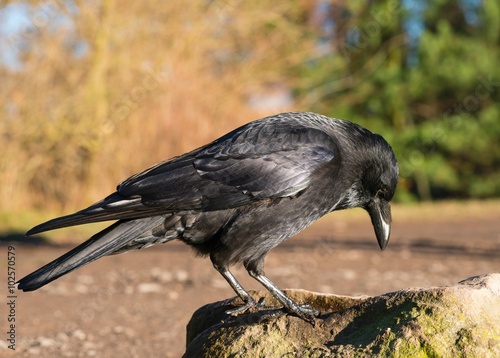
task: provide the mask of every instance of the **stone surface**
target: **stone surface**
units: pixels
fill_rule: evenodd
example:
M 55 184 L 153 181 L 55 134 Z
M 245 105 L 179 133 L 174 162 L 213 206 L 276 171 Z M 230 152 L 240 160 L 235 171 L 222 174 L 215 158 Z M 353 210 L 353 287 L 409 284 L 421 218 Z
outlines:
M 368 356 L 415 357 L 500 357 L 500 272 L 487 275 L 472 277 L 450 287 L 410 288 L 374 297 L 348 297 L 297 290 L 284 291 L 293 299 L 321 310 L 322 314 L 318 319 L 315 327 L 293 316 L 280 314 L 275 317 L 265 317 L 259 312 L 251 313 L 238 317 L 228 317 L 224 311 L 241 303 L 238 298 L 206 305 L 195 312 L 187 328 L 187 346 L 185 357 L 322 357 L 333 356 L 364 357 Z M 262 297 L 266 298 L 266 304 L 277 304 L 266 292 L 251 292 L 257 300 Z

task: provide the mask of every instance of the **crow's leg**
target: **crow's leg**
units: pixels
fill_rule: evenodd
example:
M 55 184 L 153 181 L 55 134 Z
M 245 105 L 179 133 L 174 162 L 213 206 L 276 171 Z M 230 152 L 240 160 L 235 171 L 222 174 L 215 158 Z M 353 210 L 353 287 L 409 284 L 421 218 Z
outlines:
M 308 305 L 299 305 L 285 295 L 270 279 L 266 277 L 263 271 L 263 257 L 259 260 L 255 260 L 251 262 L 245 262 L 244 265 L 251 277 L 255 278 L 259 282 L 282 304 L 287 312 L 295 315 L 301 318 L 315 326 L 315 316 L 319 315 L 320 311 L 313 308 Z M 213 255 L 211 258 L 214 268 L 222 275 L 237 294 L 244 302 L 242 306 L 226 311 L 226 313 L 235 316 L 242 314 L 250 310 L 261 311 L 266 311 L 275 310 L 279 307 L 267 306 L 264 305 L 264 299 L 259 300 L 258 302 L 253 299 L 237 280 L 229 270 L 226 265 L 219 265 Z M 269 313 L 269 317 L 276 316 L 274 313 Z
M 246 312 L 251 309 L 258 310 L 256 311 L 273 309 L 275 307 L 266 307 L 263 303 L 263 299 L 259 300 L 259 302 L 255 301 L 250 295 L 242 286 L 235 277 L 229 270 L 224 262 L 226 260 L 221 260 L 221 258 L 213 254 L 210 257 L 214 267 L 225 279 L 244 303 L 242 306 L 226 311 L 226 313 L 235 316 L 237 316 Z
M 241 285 L 234 276 L 228 269 L 223 269 L 219 270 L 216 266 L 216 268 L 220 273 L 223 276 L 233 289 L 243 301 L 245 305 L 226 311 L 226 313 L 235 316 L 237 316 L 246 312 L 251 309 L 261 310 L 270 308 L 263 306 L 263 300 L 258 301 L 260 302 L 255 301 Z
M 321 314 L 319 310 L 315 309 L 308 305 L 300 305 L 295 302 L 284 294 L 270 279 L 263 274 L 257 274 L 253 271 L 249 271 L 249 274 L 263 285 L 284 307 L 288 312 L 294 314 L 315 326 L 315 316 Z
M 315 309 L 308 305 L 299 305 L 284 294 L 265 274 L 263 270 L 263 257 L 258 260 L 244 263 L 245 267 L 250 275 L 264 286 L 284 307 L 288 312 L 297 316 L 310 323 L 314 326 L 316 322 L 315 317 L 320 314 L 320 311 Z

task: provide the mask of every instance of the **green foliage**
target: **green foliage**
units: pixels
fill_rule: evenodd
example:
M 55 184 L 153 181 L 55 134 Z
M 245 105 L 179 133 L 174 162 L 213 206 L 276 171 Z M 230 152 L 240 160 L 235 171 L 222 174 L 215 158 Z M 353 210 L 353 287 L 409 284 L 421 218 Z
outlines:
M 304 68 L 302 77 L 308 79 L 301 89 L 307 104 L 311 109 L 352 120 L 384 135 L 392 145 L 400 162 L 401 182 L 396 198 L 401 201 L 438 198 L 483 198 L 500 196 L 500 145 L 500 91 L 499 40 L 500 6 L 494 0 L 484 0 L 477 8 L 465 9 L 456 2 L 449 0 L 428 2 L 420 20 L 424 28 L 416 43 L 409 42 L 411 28 L 404 30 L 404 25 L 416 15 L 406 10 L 398 1 L 377 1 L 355 6 L 346 4 L 345 12 L 350 15 L 336 24 L 336 34 L 358 32 L 357 39 L 346 37 L 331 44 L 335 52 Z

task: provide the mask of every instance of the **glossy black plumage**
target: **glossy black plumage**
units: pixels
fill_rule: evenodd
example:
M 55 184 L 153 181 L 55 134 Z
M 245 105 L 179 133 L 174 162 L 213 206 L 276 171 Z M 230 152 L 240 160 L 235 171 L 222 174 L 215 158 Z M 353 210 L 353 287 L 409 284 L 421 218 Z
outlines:
M 330 211 L 362 206 L 369 212 L 381 249 L 386 246 L 389 236 L 391 219 L 389 202 L 392 198 L 398 179 L 397 163 L 391 148 L 383 138 L 353 123 L 330 118 L 314 113 L 285 113 L 251 122 L 207 145 L 178 157 L 167 160 L 131 177 L 118 185 L 117 191 L 101 201 L 79 212 L 43 223 L 28 231 L 28 235 L 63 227 L 99 221 L 118 220 L 117 222 L 66 254 L 20 280 L 18 287 L 25 291 L 32 291 L 73 270 L 103 256 L 142 248 L 176 239 L 182 240 L 196 249 L 199 253 L 209 255 L 215 267 L 224 277 L 246 304 L 243 308 L 231 313 L 238 314 L 250 307 L 259 307 L 243 289 L 229 271 L 231 264 L 242 262 L 250 274 L 271 291 L 287 310 L 313 323 L 313 311 L 290 300 L 264 275 L 263 264 L 266 253 L 287 238 L 294 235 Z

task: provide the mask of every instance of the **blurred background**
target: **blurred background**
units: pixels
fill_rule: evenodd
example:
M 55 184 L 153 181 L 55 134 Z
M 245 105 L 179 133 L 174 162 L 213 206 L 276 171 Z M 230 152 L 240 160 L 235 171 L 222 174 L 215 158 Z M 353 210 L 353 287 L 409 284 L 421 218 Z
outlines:
M 289 110 L 312 111 L 354 121 L 384 135 L 393 147 L 400 162 L 401 180 L 395 199 L 400 202 L 457 198 L 461 199 L 498 197 L 500 193 L 500 65 L 500 4 L 495 0 L 383 1 L 289 1 L 281 2 L 224 0 L 218 1 L 105 1 L 93 2 L 53 0 L 45 1 L 2 1 L 0 7 L 0 135 L 0 211 L 40 210 L 71 211 L 93 202 L 113 190 L 118 182 L 156 162 L 205 144 L 239 125 L 266 115 Z
M 393 234 L 388 250 L 379 253 L 367 213 L 355 210 L 328 215 L 321 222 L 272 251 L 266 263 L 267 272 L 276 285 L 343 294 L 376 294 L 413 286 L 453 284 L 470 276 L 499 270 L 500 254 L 500 65 L 500 2 L 493 0 L 349 0 L 245 1 L 241 0 L 97 1 L 50 0 L 44 1 L 0 1 L 0 241 L 15 241 L 18 278 L 47 263 L 104 226 L 98 224 L 47 233 L 42 239 L 23 237 L 25 230 L 40 222 L 87 206 L 114 191 L 118 182 L 158 162 L 208 143 L 242 124 L 283 111 L 311 111 L 353 121 L 383 135 L 393 147 L 400 165 L 400 180 L 395 198 Z M 184 244 L 173 243 L 142 252 L 104 258 L 33 293 L 23 294 L 19 309 L 21 354 L 81 356 L 179 356 L 183 351 L 185 326 L 194 310 L 204 304 L 235 295 L 207 260 L 195 259 Z M 261 289 L 238 267 L 234 271 L 246 288 Z M 6 287 L 6 275 L 1 274 L 1 287 Z M 20 245 L 27 242 L 46 244 L 41 246 Z

